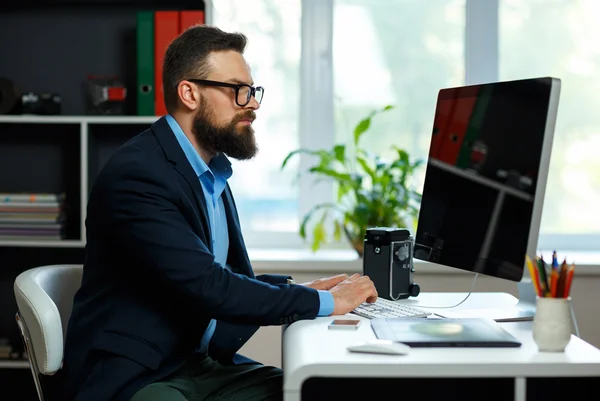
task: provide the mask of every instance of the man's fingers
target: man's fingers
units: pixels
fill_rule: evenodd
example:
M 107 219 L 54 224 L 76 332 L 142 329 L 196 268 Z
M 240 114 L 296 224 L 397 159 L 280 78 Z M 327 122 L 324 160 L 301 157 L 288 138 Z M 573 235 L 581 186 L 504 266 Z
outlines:
M 347 279 L 348 277 L 348 275 L 344 273 L 342 274 L 341 274 L 334 276 L 331 278 L 333 281 L 340 282 Z
M 362 276 L 360 279 L 360 288 L 364 291 L 366 296 L 367 296 L 367 302 L 375 302 L 378 296 L 378 294 L 373 282 L 372 282 L 368 276 Z
M 333 276 L 323 280 L 330 282 L 339 282 L 343 281 L 348 278 L 346 274 L 341 274 Z

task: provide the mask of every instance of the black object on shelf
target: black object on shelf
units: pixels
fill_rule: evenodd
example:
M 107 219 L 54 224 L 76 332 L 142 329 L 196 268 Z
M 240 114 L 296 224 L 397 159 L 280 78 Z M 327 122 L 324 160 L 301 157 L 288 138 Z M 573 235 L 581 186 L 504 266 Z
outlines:
M 59 94 L 49 93 L 37 93 L 30 92 L 21 94 L 21 101 L 22 105 L 21 114 L 47 115 L 57 115 L 61 113 L 61 97 Z
M 0 114 L 13 114 L 18 113 L 20 108 L 21 102 L 21 96 L 20 91 L 15 82 L 5 77 L 0 77 Z
M 119 115 L 123 114 L 123 106 L 127 96 L 127 89 L 116 76 L 109 76 L 109 77 L 89 75 L 85 84 L 87 94 L 88 106 L 88 114 L 111 115 Z

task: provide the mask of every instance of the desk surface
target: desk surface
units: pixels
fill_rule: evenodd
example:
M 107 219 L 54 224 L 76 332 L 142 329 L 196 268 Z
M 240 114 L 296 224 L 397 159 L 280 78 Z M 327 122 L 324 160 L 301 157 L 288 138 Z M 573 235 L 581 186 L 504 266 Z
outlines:
M 600 376 L 600 350 L 573 335 L 564 353 L 539 353 L 532 337 L 532 322 L 499 323 L 523 343 L 520 348 L 414 348 L 406 355 L 382 355 L 351 353 L 345 348 L 349 345 L 376 338 L 367 318 L 356 331 L 331 330 L 327 327 L 332 317 L 295 322 L 284 330 L 283 341 L 284 391 L 298 391 L 303 381 L 310 377 L 432 377 L 505 377 Z M 466 310 L 510 307 L 516 305 L 518 299 L 507 293 L 474 293 L 462 304 L 453 310 Z M 422 293 L 418 298 L 403 302 L 417 305 L 436 306 L 453 305 L 463 300 L 467 293 Z

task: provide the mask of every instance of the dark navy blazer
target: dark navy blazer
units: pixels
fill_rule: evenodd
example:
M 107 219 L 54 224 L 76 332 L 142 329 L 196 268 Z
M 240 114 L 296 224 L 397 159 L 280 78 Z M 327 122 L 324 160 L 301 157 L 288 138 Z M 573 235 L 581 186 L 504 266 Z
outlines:
M 147 384 L 165 377 L 177 370 L 196 349 L 211 318 L 219 320 L 209 347 L 209 355 L 223 363 L 242 363 L 250 361 L 236 353 L 261 325 L 279 325 L 316 317 L 320 306 L 318 292 L 307 287 L 287 284 L 285 275 L 254 275 L 243 240 L 235 204 L 229 186 L 223 194 L 230 240 L 227 269 L 214 262 L 206 206 L 200 183 L 164 117 L 116 151 L 97 177 L 89 198 L 86 222 L 87 239 L 82 286 L 75 296 L 72 315 L 68 326 L 63 367 L 59 375 L 61 384 L 58 398 L 62 401 L 128 401 L 137 390 Z

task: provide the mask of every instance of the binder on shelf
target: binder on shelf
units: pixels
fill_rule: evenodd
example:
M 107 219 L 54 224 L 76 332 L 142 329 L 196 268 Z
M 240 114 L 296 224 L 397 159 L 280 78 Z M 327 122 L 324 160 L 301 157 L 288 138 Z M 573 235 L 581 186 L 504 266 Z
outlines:
M 459 152 L 456 165 L 461 168 L 467 168 L 471 163 L 471 159 L 474 145 L 476 142 L 481 131 L 481 127 L 486 113 L 487 107 L 490 101 L 492 88 L 488 88 L 482 87 L 479 91 L 474 109 L 470 119 L 463 143 Z
M 471 97 L 460 97 L 455 100 L 453 110 L 445 133 L 442 137 L 442 141 L 439 149 L 437 158 L 441 161 L 451 165 L 456 165 L 459 153 L 464 141 L 465 136 L 477 98 L 476 96 Z
M 193 26 L 199 24 L 205 24 L 205 14 L 203 10 L 180 10 L 180 33 L 184 32 L 184 31 Z
M 434 120 L 432 140 L 429 157 L 437 159 L 439 156 L 441 146 L 445 135 L 447 135 L 447 128 L 454 104 L 454 100 L 440 99 L 437 104 Z
M 167 114 L 166 107 L 164 103 L 164 91 L 162 83 L 162 76 L 164 55 L 170 43 L 178 36 L 180 31 L 179 26 L 179 11 L 155 11 L 154 14 L 154 111 L 155 115 L 160 116 Z
M 136 46 L 137 68 L 137 115 L 142 116 L 151 116 L 155 115 L 154 74 L 154 13 L 150 11 L 137 12 L 136 19 Z

